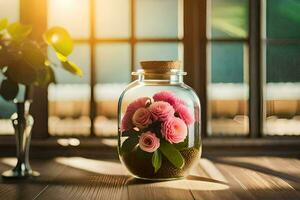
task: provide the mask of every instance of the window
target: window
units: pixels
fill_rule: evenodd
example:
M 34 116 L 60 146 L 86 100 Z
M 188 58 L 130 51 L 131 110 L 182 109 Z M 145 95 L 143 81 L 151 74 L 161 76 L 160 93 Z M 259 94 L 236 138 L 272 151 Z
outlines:
M 16 109 L 13 103 L 5 101 L 0 95 L 0 135 L 13 134 L 14 132 L 13 128 L 11 124 L 10 117 L 15 111 Z M 9 1 L 1 0 L 0 3 L 0 19 L 5 17 L 8 18 L 9 22 L 19 21 L 19 0 L 13 0 Z M 3 76 L 0 72 L 0 82 L 3 80 Z M 18 95 L 21 96 L 22 94 Z
M 60 25 L 68 29 L 76 42 L 73 58 L 84 70 L 85 74 L 84 78 L 75 78 L 65 72 L 55 71 L 58 78 L 58 84 L 50 86 L 48 90 L 49 108 L 49 131 L 50 135 L 66 136 L 71 135 L 95 135 L 105 137 L 116 136 L 117 128 L 117 104 L 118 98 L 122 91 L 131 80 L 130 72 L 137 69 L 141 60 L 164 59 L 183 59 L 183 0 L 113 0 L 109 1 L 103 0 L 79 0 L 75 2 L 71 0 L 62 1 L 58 0 L 48 0 L 48 26 Z
M 248 72 L 249 62 L 249 56 L 248 31 L 249 21 L 248 17 L 249 7 L 247 0 L 207 0 L 207 36 L 208 40 L 207 47 L 207 69 L 208 119 L 208 135 L 247 135 L 249 131 L 248 103 L 249 97 L 249 86 L 248 82 L 249 76 Z
M 55 71 L 58 84 L 49 86 L 47 101 L 40 101 L 41 105 L 48 106 L 48 133 L 42 133 L 47 136 L 90 136 L 115 137 L 117 130 L 116 116 L 117 100 L 122 90 L 131 80 L 130 72 L 137 69 L 141 60 L 164 59 L 176 59 L 183 60 L 185 70 L 189 72 L 186 82 L 196 89 L 202 99 L 203 116 L 202 125 L 206 136 L 234 136 L 251 137 L 277 135 L 299 135 L 300 125 L 300 35 L 299 20 L 300 0 L 208 0 L 204 1 L 192 0 L 100 0 L 42 0 L 37 2 L 47 2 L 47 16 L 44 20 L 49 26 L 62 26 L 68 29 L 75 42 L 75 48 L 71 58 L 82 67 L 85 74 L 83 78 L 78 78 L 58 69 Z M 9 118 L 15 110 L 14 105 L 0 98 L 0 134 L 13 134 Z M 0 17 L 8 17 L 11 22 L 22 18 L 19 0 L 0 0 Z M 54 53 L 49 50 L 49 56 Z M 43 115 L 47 116 L 47 111 Z
M 264 0 L 264 16 L 266 20 L 264 23 L 265 26 L 263 32 L 263 55 L 264 53 L 263 67 L 265 71 L 264 102 L 264 135 L 300 135 L 300 25 L 299 13 L 300 9 L 300 1 L 294 0 Z

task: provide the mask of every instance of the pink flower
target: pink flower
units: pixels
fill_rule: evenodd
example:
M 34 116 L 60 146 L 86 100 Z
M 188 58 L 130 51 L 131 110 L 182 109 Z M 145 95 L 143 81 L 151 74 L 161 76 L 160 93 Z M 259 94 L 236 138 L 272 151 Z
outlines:
M 139 146 L 142 150 L 150 153 L 155 151 L 159 148 L 160 144 L 160 142 L 159 138 L 156 137 L 155 133 L 148 131 L 149 132 L 142 133 L 139 139 Z
M 152 115 L 154 120 L 165 121 L 170 118 L 173 117 L 175 112 L 173 107 L 168 103 L 163 101 L 157 101 L 150 105 L 149 109 Z
M 152 100 L 148 97 L 142 97 L 140 98 L 139 98 L 134 101 L 128 105 L 126 112 L 132 112 L 134 113 L 137 109 L 142 107 L 146 107 L 147 103 L 150 103 L 151 101 Z
M 175 94 L 169 91 L 162 91 L 155 93 L 153 96 L 153 98 L 155 102 L 162 101 L 167 102 L 171 105 L 174 106 L 177 101 L 177 99 L 175 95 L 173 95 Z
M 187 127 L 184 121 L 179 118 L 175 117 L 173 117 L 163 123 L 161 131 L 164 138 L 172 144 L 173 143 L 178 143 L 183 142 L 187 135 Z
M 121 131 L 129 130 L 130 129 L 134 127 L 134 125 L 132 121 L 132 118 L 136 110 L 143 107 L 146 107 L 148 102 L 150 103 L 151 101 L 151 99 L 147 97 L 143 97 L 136 99 L 136 100 L 129 104 L 126 110 L 125 114 L 122 119 L 121 122 Z
M 180 104 L 176 106 L 175 111 L 175 112 L 179 117 L 180 118 L 188 125 L 192 124 L 193 122 L 194 124 L 194 117 L 190 112 L 187 106 L 183 105 L 184 104 Z
M 132 116 L 131 114 L 126 112 L 121 121 L 121 130 L 122 132 L 130 129 L 134 127 L 133 123 L 132 122 Z
M 146 108 L 140 108 L 136 110 L 132 118 L 132 121 L 135 126 L 139 128 L 145 128 L 150 124 L 152 123 L 151 114 L 151 112 Z

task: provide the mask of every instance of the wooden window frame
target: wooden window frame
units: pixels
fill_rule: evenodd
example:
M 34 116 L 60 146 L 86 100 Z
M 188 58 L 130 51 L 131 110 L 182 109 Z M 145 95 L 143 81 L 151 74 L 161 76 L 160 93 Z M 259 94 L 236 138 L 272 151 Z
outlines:
M 96 115 L 96 107 L 94 86 L 97 84 L 96 77 L 95 49 L 97 44 L 106 43 L 126 43 L 130 44 L 131 52 L 131 70 L 134 71 L 135 53 L 135 47 L 138 42 L 174 42 L 178 43 L 182 42 L 184 45 L 184 57 L 185 69 L 190 76 L 185 77 L 185 82 L 193 87 L 199 96 L 202 106 L 201 115 L 202 113 L 202 136 L 207 138 L 207 125 L 208 121 L 207 114 L 207 108 L 208 104 L 207 97 L 207 54 L 206 47 L 209 42 L 219 41 L 222 42 L 246 42 L 249 47 L 249 133 L 247 137 L 254 138 L 262 137 L 263 129 L 263 93 L 262 88 L 263 82 L 261 66 L 262 62 L 261 45 L 262 12 L 261 7 L 263 3 L 259 0 L 248 0 L 249 10 L 249 33 L 247 38 L 223 39 L 225 38 L 208 39 L 206 34 L 207 26 L 207 0 L 203 1 L 193 0 L 183 0 L 184 6 L 184 37 L 180 39 L 176 38 L 136 38 L 135 34 L 136 28 L 135 20 L 136 0 L 130 0 L 130 12 L 131 34 L 129 38 L 106 38 L 104 39 L 95 37 L 95 0 L 89 0 L 90 8 L 90 37 L 87 39 L 75 39 L 75 44 L 89 44 L 90 48 L 91 71 L 90 78 L 91 91 L 90 111 L 91 127 L 90 136 L 95 136 L 94 123 Z M 47 27 L 47 0 L 20 0 L 20 5 L 21 21 L 25 23 L 30 23 L 40 28 L 35 31 L 35 35 L 41 34 Z M 47 90 L 36 88 L 35 93 L 35 99 L 37 99 L 33 105 L 32 112 L 35 117 L 36 121 L 33 132 L 33 138 L 44 138 L 49 137 L 48 128 L 48 105 Z M 42 15 L 42 20 L 37 21 L 34 12 Z M 265 42 L 275 42 L 271 38 Z M 39 6 L 29 6 L 29 5 L 39 4 Z M 284 40 L 283 42 L 292 42 Z M 35 12 L 31 11 L 35 8 Z

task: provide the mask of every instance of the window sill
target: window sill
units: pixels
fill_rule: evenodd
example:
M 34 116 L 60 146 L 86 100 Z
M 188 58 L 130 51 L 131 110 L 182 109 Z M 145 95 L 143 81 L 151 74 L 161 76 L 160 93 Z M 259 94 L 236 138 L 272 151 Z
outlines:
M 202 148 L 204 157 L 211 156 L 256 156 L 260 155 L 275 156 L 300 156 L 300 137 L 280 137 L 280 139 L 277 137 L 267 137 L 265 138 L 252 139 L 248 138 L 207 138 L 203 139 L 203 146 Z M 117 139 L 95 138 L 97 137 L 89 138 L 78 138 L 74 140 L 74 138 L 60 138 L 52 137 L 45 139 L 33 139 L 31 144 L 30 155 L 33 158 L 49 158 L 59 156 L 82 156 L 94 158 L 117 158 Z M 12 137 L 5 137 L 0 140 L 0 157 L 7 156 L 15 156 L 15 142 Z

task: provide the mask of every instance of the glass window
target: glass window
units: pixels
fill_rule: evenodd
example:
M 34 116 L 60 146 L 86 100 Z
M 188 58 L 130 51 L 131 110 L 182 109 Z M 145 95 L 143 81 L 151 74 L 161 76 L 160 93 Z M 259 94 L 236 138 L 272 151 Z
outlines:
M 208 47 L 208 75 L 208 106 L 209 104 L 208 112 L 209 114 L 208 135 L 247 135 L 249 131 L 248 106 L 248 52 L 248 48 L 246 44 L 241 42 L 232 42 L 228 43 L 220 42 L 212 42 Z
M 12 22 L 19 21 L 20 17 L 20 0 L 0 0 L 0 19 L 3 18 L 8 18 L 9 22 Z
M 99 38 L 129 38 L 130 36 L 130 7 L 129 0 L 96 0 L 96 18 L 95 22 L 96 28 L 96 37 Z
M 183 60 L 183 45 L 180 43 L 175 42 L 173 43 L 168 43 L 164 42 L 166 43 L 138 43 L 136 46 L 136 55 L 135 68 L 139 68 L 140 65 L 139 62 L 145 60 Z
M 90 130 L 91 124 L 89 116 L 90 98 L 90 49 L 88 44 L 75 45 L 74 51 L 70 57 L 70 59 L 80 66 L 84 73 L 84 77 L 77 77 L 68 72 L 61 69 L 61 65 L 55 68 L 55 72 L 57 80 L 57 84 L 53 84 L 49 86 L 48 90 L 49 110 L 49 133 L 52 135 L 90 135 Z M 54 56 L 52 51 L 49 51 L 50 56 L 53 57 Z
M 48 0 L 48 27 L 57 26 L 61 26 L 67 29 L 70 33 L 72 37 L 77 38 L 88 38 L 90 34 L 89 5 L 89 0 Z
M 95 120 L 95 134 L 101 136 L 116 136 L 117 132 L 117 111 L 118 99 L 124 89 L 131 79 L 130 72 L 131 74 L 130 49 L 130 45 L 127 43 L 105 43 L 97 45 L 96 54 L 97 84 L 95 87 L 97 116 Z
M 104 43 L 97 45 L 96 51 L 96 64 L 97 82 L 105 84 L 106 83 L 127 83 L 131 81 L 130 75 L 131 71 L 130 52 L 130 45 L 127 43 Z
M 208 32 L 208 37 L 213 38 L 244 38 L 248 36 L 248 0 L 208 0 L 208 5 L 209 9 L 208 12 L 210 16 L 208 16 L 208 20 L 212 26 L 207 28 Z
M 300 38 L 300 17 L 299 13 L 300 9 L 300 1 L 298 0 L 267 0 L 267 13 L 266 17 L 267 23 L 267 37 L 272 38 L 290 38 L 288 39 L 296 38 Z
M 15 112 L 16 112 L 16 108 L 12 101 L 9 102 L 5 100 L 0 96 L 0 135 L 7 134 L 13 134 L 14 132 L 10 119 L 11 115 Z M 19 0 L 0 0 L 0 19 L 5 18 L 9 19 L 9 23 L 19 21 L 20 15 Z M 0 72 L 0 85 L 4 78 L 2 74 Z M 19 93 L 19 97 L 21 97 L 24 93 L 24 91 L 20 91 Z
M 248 29 L 249 21 L 248 17 L 249 9 L 248 0 L 208 0 L 207 3 L 207 35 L 209 42 L 207 48 L 207 76 L 208 118 L 208 135 L 245 135 L 249 134 L 248 101 L 249 97 L 248 74 L 248 47 L 246 39 L 248 36 Z M 241 37 L 245 39 L 245 42 L 240 42 Z
M 266 0 L 264 10 L 266 18 L 266 39 L 263 45 L 263 51 L 264 55 L 263 60 L 265 76 L 264 97 L 264 135 L 300 135 L 300 60 L 300 47 L 299 43 L 300 35 L 300 19 L 299 14 L 300 6 L 300 2 L 296 0 Z
M 181 38 L 183 34 L 183 26 L 182 22 L 183 20 L 183 4 L 182 0 L 137 0 L 136 3 L 136 36 L 139 38 L 159 37 L 161 38 L 170 37 L 177 38 L 177 37 Z

